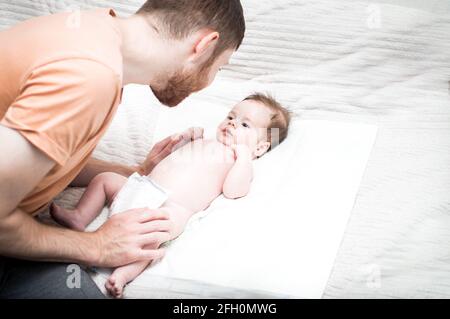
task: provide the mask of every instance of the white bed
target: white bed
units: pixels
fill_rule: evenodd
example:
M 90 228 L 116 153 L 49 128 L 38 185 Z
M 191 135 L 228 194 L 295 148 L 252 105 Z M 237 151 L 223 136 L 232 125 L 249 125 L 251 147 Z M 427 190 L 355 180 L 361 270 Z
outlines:
M 372 152 L 329 279 L 323 294 L 323 298 L 450 298 L 450 18 L 448 1 L 422 3 L 401 1 L 346 1 L 318 0 L 292 1 L 244 0 L 248 31 L 243 46 L 233 58 L 230 66 L 223 71 L 213 86 L 192 98 L 221 105 L 231 105 L 251 89 L 270 90 L 284 104 L 295 110 L 305 120 L 323 119 L 376 123 L 379 128 L 377 140 Z M 159 113 L 158 109 L 136 104 L 134 111 L 123 109 L 95 153 L 102 158 L 130 163 L 140 161 L 153 142 L 153 135 Z M 1 1 L 0 27 L 4 28 L 16 22 L 33 16 L 66 9 L 87 8 L 97 5 L 114 7 L 121 16 L 133 12 L 142 1 Z M 181 279 L 176 290 L 146 290 L 147 297 L 199 297 L 206 296 L 229 297 L 249 296 L 245 290 L 234 290 Z M 59 199 L 62 204 L 74 204 L 81 190 L 68 190 Z M 231 93 L 225 90 L 229 81 L 240 84 Z

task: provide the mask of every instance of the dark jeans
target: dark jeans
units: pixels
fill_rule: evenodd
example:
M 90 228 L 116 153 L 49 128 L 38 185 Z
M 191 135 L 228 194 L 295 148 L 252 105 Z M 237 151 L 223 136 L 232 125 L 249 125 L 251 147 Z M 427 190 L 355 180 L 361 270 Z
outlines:
M 105 298 L 104 296 L 90 277 L 84 270 L 74 266 L 81 271 L 77 271 L 77 280 L 68 282 L 68 278 L 74 273 L 73 268 L 68 268 L 69 264 L 25 261 L 21 260 L 2 257 L 0 255 L 0 299 L 48 299 L 66 299 Z

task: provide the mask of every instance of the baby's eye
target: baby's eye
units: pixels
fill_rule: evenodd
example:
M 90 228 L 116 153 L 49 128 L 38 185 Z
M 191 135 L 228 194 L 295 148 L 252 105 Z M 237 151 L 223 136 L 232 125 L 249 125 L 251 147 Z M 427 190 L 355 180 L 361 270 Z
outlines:
M 230 116 L 227 116 L 228 121 L 229 120 L 231 120 L 234 119 Z
M 249 128 L 249 125 L 246 123 L 242 123 L 242 126 L 246 127 L 244 128 Z

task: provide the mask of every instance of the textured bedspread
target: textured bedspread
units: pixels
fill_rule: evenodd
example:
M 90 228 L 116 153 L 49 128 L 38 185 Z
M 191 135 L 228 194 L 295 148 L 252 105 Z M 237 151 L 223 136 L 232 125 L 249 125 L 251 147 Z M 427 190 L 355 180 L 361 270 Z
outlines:
M 325 298 L 450 297 L 450 13 L 388 4 L 386 0 L 378 3 L 369 1 L 295 0 L 244 0 L 248 29 L 244 44 L 212 87 L 192 98 L 227 105 L 233 104 L 250 90 L 262 89 L 270 91 L 282 102 L 307 119 L 340 119 L 362 121 L 379 124 L 378 137 L 366 170 L 349 223 L 324 294 Z M 131 109 L 122 109 L 96 152 L 98 157 L 129 163 L 140 161 L 153 142 L 152 136 L 159 110 L 155 103 L 154 109 L 138 105 Z M 4 28 L 16 22 L 33 16 L 68 9 L 87 8 L 97 5 L 114 7 L 121 16 L 133 12 L 142 1 L 0 1 L 0 27 Z M 80 194 L 80 190 L 68 190 L 58 199 L 62 204 L 72 205 Z M 240 87 L 230 92 L 224 89 L 231 80 Z M 149 292 L 149 296 L 158 297 L 158 292 Z

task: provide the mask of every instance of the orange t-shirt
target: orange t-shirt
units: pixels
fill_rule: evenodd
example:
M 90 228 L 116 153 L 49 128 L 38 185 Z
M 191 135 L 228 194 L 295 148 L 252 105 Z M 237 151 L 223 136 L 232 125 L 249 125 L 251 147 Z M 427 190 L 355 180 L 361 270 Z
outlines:
M 115 13 L 110 9 L 97 9 L 99 10 L 62 13 L 30 19 L 0 33 L 0 124 L 17 131 L 56 163 L 54 167 L 32 192 L 27 195 L 19 205 L 20 209 L 31 214 L 36 213 L 44 207 L 76 177 L 85 164 L 113 118 L 121 97 L 122 79 L 122 62 L 120 33 L 115 23 Z

